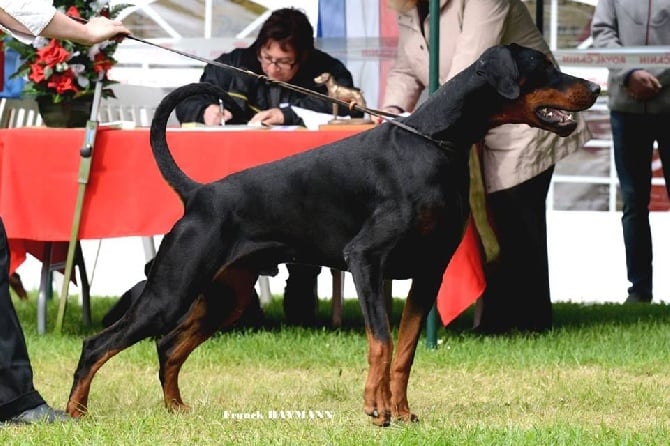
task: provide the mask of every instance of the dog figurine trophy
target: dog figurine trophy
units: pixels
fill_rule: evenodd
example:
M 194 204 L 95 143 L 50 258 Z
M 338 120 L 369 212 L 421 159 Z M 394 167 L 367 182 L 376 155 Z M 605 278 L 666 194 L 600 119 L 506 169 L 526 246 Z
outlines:
M 328 92 L 328 96 L 349 103 L 354 103 L 362 107 L 366 107 L 366 102 L 361 91 L 356 88 L 342 86 L 337 84 L 330 73 L 324 72 L 314 79 L 315 83 L 319 85 L 325 85 Z M 333 111 L 333 119 L 328 122 L 329 125 L 338 125 L 342 124 L 353 125 L 368 125 L 373 124 L 373 120 L 366 118 L 343 118 L 338 116 L 339 104 L 333 103 L 332 107 Z

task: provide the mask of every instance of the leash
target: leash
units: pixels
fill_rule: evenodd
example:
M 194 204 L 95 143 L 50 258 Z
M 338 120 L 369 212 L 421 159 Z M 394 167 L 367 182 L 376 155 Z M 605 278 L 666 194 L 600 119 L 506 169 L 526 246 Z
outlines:
M 128 39 L 170 52 L 211 65 L 245 74 L 246 75 L 255 77 L 259 80 L 307 95 L 317 97 L 325 101 L 344 106 L 349 109 L 358 111 L 381 118 L 385 121 L 402 129 L 432 142 L 447 151 L 456 153 L 456 151 L 453 146 L 445 141 L 438 140 L 422 132 L 417 129 L 397 120 L 400 115 L 359 105 L 354 102 L 347 102 L 337 98 L 332 97 L 322 93 L 282 81 L 271 79 L 268 76 L 259 74 L 249 70 L 220 62 L 212 60 L 171 48 L 128 34 L 123 36 Z M 68 17 L 80 23 L 87 24 L 87 20 L 79 17 L 68 15 Z

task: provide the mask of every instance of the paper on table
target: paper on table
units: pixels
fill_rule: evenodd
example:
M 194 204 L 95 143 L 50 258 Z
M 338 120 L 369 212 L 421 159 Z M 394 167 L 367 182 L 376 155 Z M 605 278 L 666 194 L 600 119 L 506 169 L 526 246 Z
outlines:
M 170 131 L 176 130 L 181 131 L 196 131 L 221 132 L 242 131 L 265 130 L 270 129 L 270 127 L 262 127 L 250 126 L 246 124 L 227 124 L 222 126 L 218 125 L 214 126 L 198 125 L 193 125 L 190 123 L 186 123 L 177 128 L 169 128 Z
M 321 113 L 295 106 L 291 106 L 295 112 L 303 121 L 306 127 L 311 130 L 318 130 L 320 125 L 326 124 L 334 118 L 332 114 Z M 349 117 L 340 117 L 340 119 L 349 119 Z
M 249 130 L 262 128 L 283 129 L 295 129 L 297 126 L 266 126 L 259 123 L 253 123 L 237 125 L 228 124 L 221 126 L 206 126 L 201 123 L 182 123 L 180 128 L 196 128 L 200 130 L 204 129 L 218 131 Z M 295 106 L 291 106 L 294 111 L 303 121 L 307 129 L 312 130 L 318 130 L 320 125 L 326 124 L 333 119 L 333 114 L 322 113 Z M 346 116 L 344 117 L 339 117 L 339 119 L 351 119 Z
M 137 127 L 137 126 L 135 121 L 126 121 L 120 120 L 118 121 L 101 122 L 97 124 L 100 127 L 106 128 L 125 129 L 133 129 Z

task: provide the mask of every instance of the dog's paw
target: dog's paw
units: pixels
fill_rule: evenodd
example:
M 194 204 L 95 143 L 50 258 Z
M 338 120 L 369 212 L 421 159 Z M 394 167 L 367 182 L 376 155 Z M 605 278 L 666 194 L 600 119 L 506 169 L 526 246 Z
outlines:
M 191 407 L 181 401 L 173 399 L 171 400 L 166 400 L 165 403 L 167 410 L 172 413 L 187 413 L 191 411 Z
M 87 413 L 87 406 L 72 400 L 69 400 L 66 407 L 66 411 L 70 417 L 78 419 L 86 415 Z
M 408 413 L 395 415 L 394 414 L 392 418 L 394 422 L 405 423 L 418 423 L 419 421 L 419 417 L 414 414 L 410 412 L 406 412 Z
M 397 404 L 393 406 L 392 417 L 393 421 L 409 423 L 415 423 L 419 422 L 418 417 L 410 411 L 409 407 L 406 402 L 403 404 Z
M 390 426 L 391 422 L 391 415 L 390 411 L 386 411 L 380 412 L 374 408 L 373 410 L 369 411 L 366 410 L 366 414 L 371 417 L 372 423 L 377 426 L 382 427 L 386 427 Z

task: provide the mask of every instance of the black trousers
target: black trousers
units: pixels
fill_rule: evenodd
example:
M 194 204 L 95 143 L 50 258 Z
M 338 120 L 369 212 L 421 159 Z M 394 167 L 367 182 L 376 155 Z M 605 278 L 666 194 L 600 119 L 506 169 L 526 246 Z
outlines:
M 321 268 L 317 266 L 290 263 L 286 265 L 289 274 L 285 285 L 283 305 L 286 323 L 290 325 L 303 325 L 307 326 L 314 325 L 317 320 L 318 305 L 317 282 L 317 278 Z
M 34 389 L 32 368 L 30 363 L 23 333 L 11 300 L 9 289 L 9 252 L 4 225 L 0 217 L 0 421 L 5 420 L 44 403 L 45 402 L 39 393 Z
M 553 172 L 553 167 L 532 178 L 512 188 L 491 193 L 487 197 L 487 201 L 500 246 L 500 256 L 487 273 L 487 287 L 477 309 L 479 322 L 475 321 L 476 329 L 486 333 L 501 333 L 515 330 L 537 332 L 548 330 L 552 328 L 552 307 L 549 286 L 546 209 L 546 199 Z

